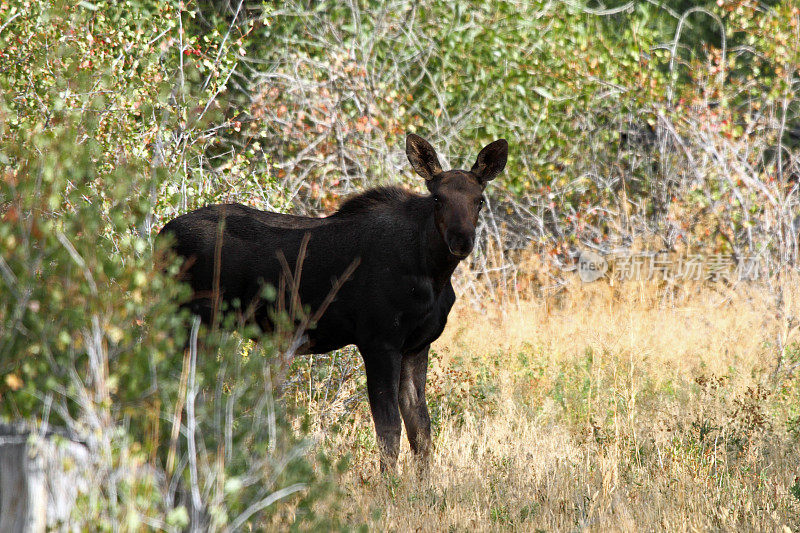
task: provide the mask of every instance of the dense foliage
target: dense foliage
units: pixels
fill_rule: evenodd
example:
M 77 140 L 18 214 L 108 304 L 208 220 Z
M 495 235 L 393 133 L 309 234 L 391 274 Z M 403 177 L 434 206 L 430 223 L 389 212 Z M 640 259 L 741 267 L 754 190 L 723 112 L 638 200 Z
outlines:
M 249 106 L 246 134 L 271 147 L 282 181 L 308 211 L 330 210 L 338 197 L 369 183 L 405 181 L 419 187 L 402 162 L 403 132 L 416 131 L 431 137 L 447 153 L 458 150 L 449 164 L 462 167 L 472 162 L 460 159 L 501 134 L 512 139 L 512 159 L 501 187 L 493 188 L 494 207 L 485 220 L 485 239 L 495 239 L 502 248 L 534 245 L 558 266 L 570 264 L 581 247 L 612 253 L 641 240 L 657 248 L 698 250 L 735 256 L 760 255 L 780 262 L 797 258 L 790 225 L 798 204 L 793 192 L 797 167 L 797 7 L 791 2 L 726 1 L 669 3 L 631 2 L 602 6 L 572 2 L 502 2 L 489 5 L 399 1 L 387 3 L 289 3 L 271 13 L 268 24 L 253 27 L 248 52 L 242 61 L 239 101 Z M 234 2 L 218 12 L 235 13 Z
M 254 351 L 237 336 L 204 331 L 201 345 L 187 334 L 188 318 L 176 306 L 188 293 L 173 280 L 177 267 L 153 237 L 154 222 L 165 212 L 182 211 L 196 202 L 252 196 L 273 187 L 265 161 L 262 172 L 230 154 L 218 170 L 205 165 L 209 148 L 229 122 L 216 111 L 213 98 L 223 91 L 236 54 L 217 33 L 189 39 L 181 26 L 192 17 L 178 6 L 158 3 L 114 2 L 102 4 L 0 6 L 4 27 L 0 147 L 3 168 L 0 196 L 2 207 L 0 272 L 0 418 L 61 426 L 90 447 L 94 464 L 87 471 L 90 493 L 83 495 L 74 513 L 75 525 L 92 529 L 135 529 L 144 526 L 160 529 L 241 527 L 276 513 L 274 503 L 292 495 L 296 523 L 317 523 L 310 506 L 331 494 L 327 473 L 332 465 L 323 457 L 314 460 L 307 441 L 293 431 L 272 398 L 272 372 L 280 371 L 278 349 L 266 340 Z M 209 188 L 209 172 L 235 186 Z

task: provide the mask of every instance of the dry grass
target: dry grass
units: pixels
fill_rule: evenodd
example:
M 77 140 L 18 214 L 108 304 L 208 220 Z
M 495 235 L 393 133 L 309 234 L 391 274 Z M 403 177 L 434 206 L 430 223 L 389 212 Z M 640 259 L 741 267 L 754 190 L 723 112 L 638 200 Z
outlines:
M 367 522 L 376 530 L 410 531 L 473 530 L 678 530 L 732 530 L 787 531 L 800 527 L 800 453 L 797 433 L 800 386 L 796 377 L 772 378 L 776 354 L 772 342 L 779 327 L 770 311 L 771 300 L 757 290 L 724 293 L 712 288 L 688 287 L 666 299 L 662 290 L 640 284 L 617 288 L 601 283 L 572 287 L 560 296 L 526 301 L 504 313 L 493 307 L 480 314 L 465 305 L 455 310 L 444 336 L 435 344 L 427 396 L 434 420 L 436 450 L 428 476 L 419 477 L 406 443 L 401 453 L 400 474 L 387 480 L 378 473 L 373 431 L 366 401 L 339 413 L 340 431 L 330 431 L 331 406 L 315 406 L 328 414 L 317 426 L 327 448 L 335 454 L 351 453 L 354 463 L 341 482 L 345 496 L 342 518 L 351 523 Z M 349 379 L 344 388 L 356 390 L 359 382 Z

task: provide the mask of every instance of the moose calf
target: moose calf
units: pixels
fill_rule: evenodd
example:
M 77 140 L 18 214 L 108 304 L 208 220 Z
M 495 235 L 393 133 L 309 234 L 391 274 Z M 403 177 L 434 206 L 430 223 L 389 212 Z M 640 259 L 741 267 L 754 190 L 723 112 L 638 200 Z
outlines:
M 421 195 L 396 187 L 375 188 L 346 200 L 334 214 L 321 219 L 261 211 L 238 204 L 212 205 L 184 214 L 167 223 L 160 233 L 172 235 L 174 252 L 185 259 L 185 270 L 194 295 L 187 306 L 206 323 L 212 322 L 221 303 L 247 310 L 264 332 L 273 329 L 274 304 L 261 298 L 264 286 L 287 286 L 286 274 L 300 270 L 293 287 L 300 302 L 312 310 L 323 310 L 300 349 L 300 353 L 323 353 L 355 343 L 363 358 L 367 380 L 368 395 L 381 453 L 381 470 L 393 470 L 399 453 L 402 415 L 412 452 L 426 459 L 431 448 L 431 430 L 425 392 L 429 345 L 440 336 L 456 297 L 450 279 L 458 263 L 472 251 L 484 189 L 506 166 L 508 144 L 502 138 L 482 148 L 472 169 L 443 171 L 434 148 L 420 136 L 408 134 L 405 152 L 415 172 L 425 179 L 429 195 Z

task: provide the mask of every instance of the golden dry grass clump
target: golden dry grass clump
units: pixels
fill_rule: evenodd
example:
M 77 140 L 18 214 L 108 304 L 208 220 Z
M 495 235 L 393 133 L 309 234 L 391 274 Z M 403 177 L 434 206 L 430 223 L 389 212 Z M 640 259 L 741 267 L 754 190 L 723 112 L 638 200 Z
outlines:
M 478 313 L 466 303 L 454 311 L 443 337 L 434 345 L 428 384 L 436 447 L 429 474 L 420 478 L 406 443 L 401 454 L 400 474 L 387 480 L 378 473 L 372 425 L 365 400 L 340 409 L 338 432 L 330 431 L 333 404 L 317 405 L 317 431 L 329 452 L 353 455 L 353 466 L 342 479 L 344 520 L 354 523 L 365 521 L 377 530 L 409 531 L 476 530 L 588 530 L 592 531 L 671 530 L 796 530 L 800 525 L 800 458 L 798 447 L 800 380 L 784 373 L 774 374 L 777 357 L 775 339 L 781 328 L 769 292 L 753 288 L 687 287 L 669 292 L 652 285 L 632 283 L 621 287 L 602 283 L 576 285 L 556 296 L 527 300 L 501 310 L 499 306 Z M 786 357 L 797 358 L 797 346 L 790 344 Z M 350 392 L 360 386 L 349 381 Z

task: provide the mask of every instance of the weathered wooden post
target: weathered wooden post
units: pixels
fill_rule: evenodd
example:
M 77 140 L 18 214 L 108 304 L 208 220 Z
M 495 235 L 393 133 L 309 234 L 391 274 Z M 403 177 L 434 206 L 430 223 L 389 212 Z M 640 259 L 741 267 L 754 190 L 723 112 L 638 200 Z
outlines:
M 41 431 L 23 425 L 0 424 L 0 533 L 37 533 L 62 526 L 68 526 L 71 513 L 79 493 L 87 490 L 86 469 L 89 464 L 89 449 L 85 444 L 58 431 L 51 430 Z

